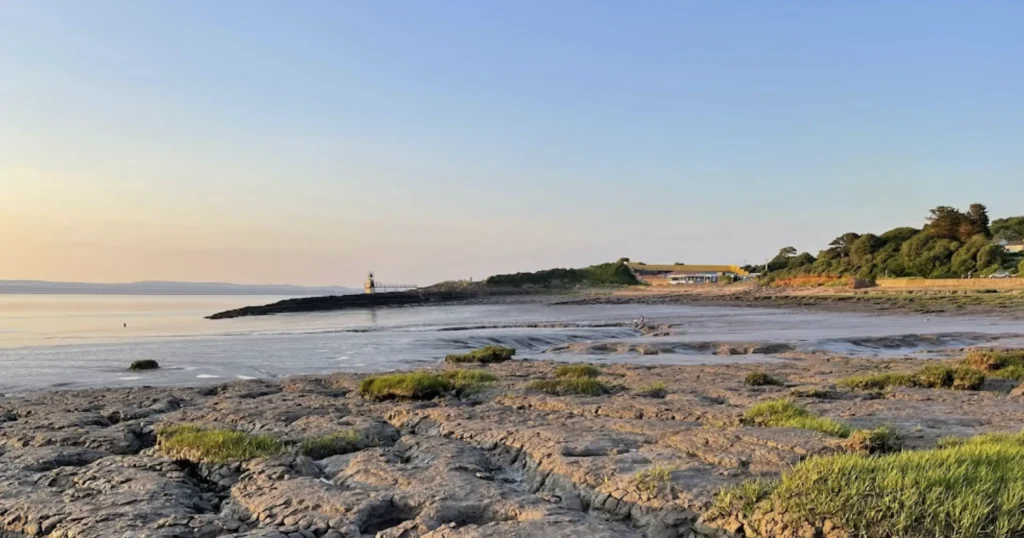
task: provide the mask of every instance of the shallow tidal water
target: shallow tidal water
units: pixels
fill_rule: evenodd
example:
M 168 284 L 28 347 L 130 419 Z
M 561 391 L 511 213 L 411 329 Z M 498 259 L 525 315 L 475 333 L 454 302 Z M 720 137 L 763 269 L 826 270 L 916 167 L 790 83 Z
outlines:
M 0 296 L 0 393 L 52 388 L 189 384 L 343 371 L 385 371 L 437 364 L 445 355 L 489 344 L 515 346 L 519 358 L 647 364 L 698 364 L 781 360 L 771 354 L 718 356 L 713 353 L 716 344 L 787 343 L 795 351 L 819 351 L 862 356 L 892 356 L 927 353 L 973 345 L 1024 344 L 1024 322 L 990 318 L 894 316 L 753 308 L 664 305 L 551 306 L 543 304 L 414 307 L 273 316 L 212 321 L 202 318 L 216 311 L 278 300 L 268 297 L 37 296 Z M 150 372 L 127 372 L 128 363 L 142 359 L 156 359 L 163 369 Z M 659 336 L 643 335 L 629 324 L 642 315 L 650 326 L 667 327 Z

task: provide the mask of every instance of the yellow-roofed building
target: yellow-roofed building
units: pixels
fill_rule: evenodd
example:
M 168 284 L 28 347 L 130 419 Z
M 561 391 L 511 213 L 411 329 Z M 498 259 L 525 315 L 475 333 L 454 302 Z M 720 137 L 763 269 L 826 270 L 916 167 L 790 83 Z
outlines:
M 651 285 L 670 285 L 703 284 L 717 283 L 723 280 L 734 280 L 744 278 L 750 274 L 737 265 L 702 265 L 680 264 L 647 264 L 639 262 L 631 262 L 626 265 L 638 280 Z

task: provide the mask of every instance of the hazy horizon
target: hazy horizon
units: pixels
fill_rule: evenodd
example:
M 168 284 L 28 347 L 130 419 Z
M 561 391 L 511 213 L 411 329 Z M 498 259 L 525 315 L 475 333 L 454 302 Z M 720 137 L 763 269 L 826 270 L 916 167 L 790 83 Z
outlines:
M 650 262 L 761 263 L 787 244 L 814 253 L 844 231 L 879 232 L 898 226 L 920 226 L 932 206 L 986 203 L 993 218 L 1021 214 L 1024 194 L 1024 102 L 1022 5 L 943 2 L 761 3 L 646 2 L 374 3 L 225 1 L 224 2 L 7 2 L 0 8 L 0 279 L 93 282 L 175 281 L 358 287 L 371 269 L 384 282 L 419 284 L 551 267 L 581 266 L 625 257 Z

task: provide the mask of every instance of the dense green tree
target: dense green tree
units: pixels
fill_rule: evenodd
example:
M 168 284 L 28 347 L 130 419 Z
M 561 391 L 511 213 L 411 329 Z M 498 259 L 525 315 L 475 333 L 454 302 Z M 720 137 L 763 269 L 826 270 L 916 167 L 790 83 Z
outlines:
M 951 260 L 951 268 L 952 272 L 959 276 L 965 276 L 973 273 L 977 273 L 979 269 L 978 263 L 978 255 L 981 250 L 989 245 L 989 241 L 983 236 L 977 235 L 956 251 Z
M 805 252 L 798 255 L 790 257 L 788 260 L 788 268 L 797 268 L 809 266 L 815 263 L 816 259 L 814 256 L 809 253 Z
M 849 250 L 852 245 L 860 236 L 860 234 L 849 232 L 833 240 L 830 244 L 830 248 L 836 251 L 845 257 L 849 255 Z
M 884 240 L 877 236 L 869 233 L 861 236 L 852 243 L 849 249 L 849 255 L 853 264 L 862 266 L 870 263 L 873 255 L 886 244 Z
M 913 274 L 930 278 L 940 278 L 946 276 L 954 276 L 951 266 L 951 259 L 954 253 L 960 245 L 957 241 L 927 234 L 919 234 L 902 244 L 900 255 L 906 270 Z
M 933 237 L 954 240 L 960 239 L 960 226 L 966 216 L 955 208 L 948 206 L 939 206 L 931 210 L 926 229 Z
M 882 234 L 881 237 L 886 243 L 900 245 L 907 240 L 908 240 L 922 231 L 912 227 L 899 227 L 888 231 Z
M 965 213 L 949 205 L 931 209 L 927 224 L 921 229 L 906 227 L 895 228 L 879 235 L 847 233 L 836 238 L 816 258 L 806 253 L 798 255 L 796 249 L 789 247 L 783 249 L 769 265 L 769 272 L 784 271 L 789 275 L 811 274 L 818 275 L 855 275 L 862 278 L 917 276 L 932 278 L 961 276 L 991 272 L 1009 261 L 1004 250 L 992 244 L 991 238 L 1014 239 L 1024 236 L 1024 216 L 990 221 L 986 206 L 973 203 Z
M 985 205 L 978 203 L 973 203 L 969 208 L 967 216 L 973 230 L 973 235 L 981 235 L 987 238 L 991 237 L 990 224 L 990 219 Z
M 1005 250 L 998 246 L 988 243 L 979 250 L 977 257 L 977 264 L 978 270 L 983 272 L 995 270 L 1000 268 L 1002 263 Z
M 1019 240 L 1024 239 L 1024 216 L 992 220 L 990 231 L 996 239 L 1011 240 Z

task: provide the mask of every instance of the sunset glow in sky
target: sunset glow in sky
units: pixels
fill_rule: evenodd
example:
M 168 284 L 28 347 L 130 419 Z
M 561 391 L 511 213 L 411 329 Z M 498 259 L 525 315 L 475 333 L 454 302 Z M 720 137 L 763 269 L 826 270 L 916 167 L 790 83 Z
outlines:
M 0 2 L 0 279 L 101 281 L 169 280 L 358 285 L 368 269 L 384 280 L 419 283 L 557 266 L 579 266 L 627 257 L 651 262 L 758 263 L 788 244 L 815 253 L 837 234 L 922 224 L 929 207 L 986 202 L 993 217 L 1024 214 L 1024 4 L 942 2 L 556 2 L 278 2 L 188 1 Z

